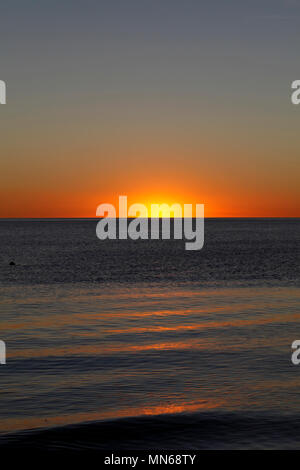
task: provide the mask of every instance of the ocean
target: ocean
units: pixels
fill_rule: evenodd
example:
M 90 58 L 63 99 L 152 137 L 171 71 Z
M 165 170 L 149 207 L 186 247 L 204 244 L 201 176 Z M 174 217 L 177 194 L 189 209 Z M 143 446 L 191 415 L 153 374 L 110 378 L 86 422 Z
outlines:
M 291 343 L 300 337 L 299 247 L 300 235 L 300 219 L 246 219 L 205 219 L 205 245 L 201 251 L 186 251 L 181 240 L 99 240 L 96 236 L 96 219 L 0 220 L 0 284 L 1 288 L 0 337 L 6 344 L 6 365 L 0 365 L 0 446 L 37 445 L 51 448 L 146 449 L 300 449 L 300 367 L 291 362 Z

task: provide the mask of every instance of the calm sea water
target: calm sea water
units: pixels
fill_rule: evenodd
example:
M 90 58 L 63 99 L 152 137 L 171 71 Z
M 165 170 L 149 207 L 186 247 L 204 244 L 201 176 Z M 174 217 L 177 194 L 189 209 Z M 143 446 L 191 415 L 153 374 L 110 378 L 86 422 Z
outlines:
M 24 435 L 33 440 L 42 435 L 54 444 L 72 446 L 75 439 L 67 437 L 72 431 L 82 446 L 152 448 L 300 448 L 300 368 L 291 364 L 291 343 L 300 337 L 299 249 L 300 219 L 206 219 L 205 224 L 205 245 L 201 251 L 185 251 L 183 241 L 99 241 L 95 234 L 96 220 L 68 220 L 44 221 L 1 220 L 0 225 L 0 275 L 1 295 L 0 338 L 7 344 L 7 364 L 0 366 L 0 418 L 2 435 L 15 439 Z M 55 434 L 57 426 L 61 426 L 59 437 Z

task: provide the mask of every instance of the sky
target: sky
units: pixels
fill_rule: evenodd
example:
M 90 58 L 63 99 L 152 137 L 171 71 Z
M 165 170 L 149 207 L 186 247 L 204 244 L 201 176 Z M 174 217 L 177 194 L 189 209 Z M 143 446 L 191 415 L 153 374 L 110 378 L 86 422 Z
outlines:
M 117 205 L 118 195 L 127 195 L 129 203 L 194 203 L 205 204 L 205 216 L 212 217 L 300 217 L 300 141 L 299 137 L 300 107 L 291 104 L 291 83 L 299 78 L 300 0 L 125 0 L 11 0 L 0 4 L 0 77 L 7 85 L 7 105 L 0 105 L 0 217 L 95 217 L 98 204 L 109 203 Z

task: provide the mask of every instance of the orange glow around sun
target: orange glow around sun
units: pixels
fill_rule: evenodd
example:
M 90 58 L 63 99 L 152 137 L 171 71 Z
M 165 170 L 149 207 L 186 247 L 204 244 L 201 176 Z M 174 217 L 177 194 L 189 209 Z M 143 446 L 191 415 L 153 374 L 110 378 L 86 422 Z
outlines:
M 39 191 L 29 190 L 25 192 L 21 190 L 17 191 L 10 190 L 0 191 L 0 218 L 96 218 L 96 209 L 100 204 L 107 203 L 114 205 L 118 217 L 119 207 L 119 196 L 127 195 L 128 208 L 135 203 L 144 204 L 147 208 L 150 217 L 152 204 L 166 204 L 170 206 L 174 204 L 181 204 L 182 210 L 184 204 L 192 204 L 194 217 L 196 204 L 204 204 L 204 217 L 298 217 L 300 212 L 295 202 L 289 205 L 283 201 L 277 201 L 273 197 L 270 201 L 266 193 L 263 198 L 259 197 L 255 198 L 248 194 L 235 195 L 216 194 L 212 192 L 182 189 L 178 190 L 170 188 L 163 190 L 147 191 L 147 189 L 135 188 L 127 192 L 123 191 L 118 192 L 109 190 L 90 193 L 83 191 L 78 192 L 50 191 L 40 189 Z M 164 212 L 159 216 L 166 217 L 168 212 Z

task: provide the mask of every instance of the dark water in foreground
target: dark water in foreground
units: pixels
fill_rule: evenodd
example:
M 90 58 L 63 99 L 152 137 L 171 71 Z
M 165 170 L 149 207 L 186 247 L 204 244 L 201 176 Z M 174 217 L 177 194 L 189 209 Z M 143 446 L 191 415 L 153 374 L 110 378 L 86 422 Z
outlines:
M 182 241 L 99 241 L 95 235 L 95 221 L 0 221 L 1 338 L 7 344 L 7 365 L 0 365 L 0 417 L 2 442 L 15 441 L 49 447 L 130 448 L 206 449 L 223 448 L 300 448 L 300 366 L 291 364 L 291 343 L 300 337 L 299 253 L 300 219 L 213 219 L 205 221 L 205 246 L 200 252 L 186 252 Z M 8 266 L 13 259 L 17 266 Z

